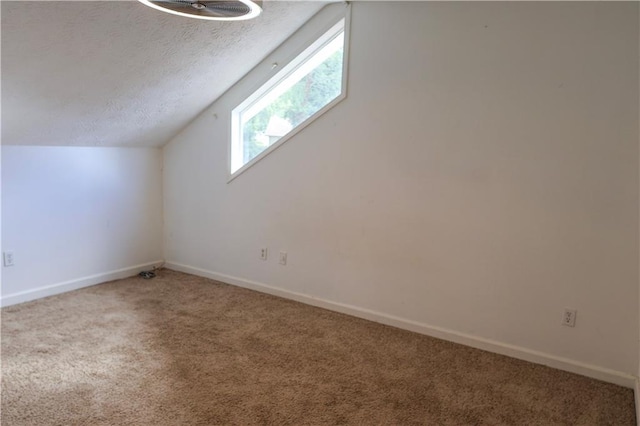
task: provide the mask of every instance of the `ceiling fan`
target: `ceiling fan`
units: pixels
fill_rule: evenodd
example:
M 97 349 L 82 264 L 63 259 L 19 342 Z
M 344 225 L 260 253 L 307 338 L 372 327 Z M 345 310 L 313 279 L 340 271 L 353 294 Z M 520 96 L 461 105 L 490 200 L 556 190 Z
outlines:
M 257 17 L 262 12 L 262 1 L 256 0 L 228 0 L 218 1 L 196 0 L 137 0 L 150 7 L 172 14 L 198 19 L 228 21 L 245 20 Z

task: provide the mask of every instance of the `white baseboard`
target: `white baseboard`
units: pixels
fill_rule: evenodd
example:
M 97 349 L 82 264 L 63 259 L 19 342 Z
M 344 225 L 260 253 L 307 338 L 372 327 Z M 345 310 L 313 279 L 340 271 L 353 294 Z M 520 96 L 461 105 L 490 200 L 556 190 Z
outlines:
M 37 299 L 62 293 L 118 279 L 129 277 L 135 275 L 141 271 L 151 267 L 161 265 L 164 261 L 157 261 L 147 263 L 84 277 L 55 284 L 40 287 L 33 289 L 7 295 L 3 295 L 0 299 L 0 306 L 4 307 L 30 301 Z
M 261 283 L 227 275 L 173 262 L 165 262 L 166 268 L 212 279 L 245 288 L 277 296 L 334 311 L 430 336 L 499 354 L 547 366 L 569 372 L 589 377 L 633 389 L 636 384 L 635 376 L 621 372 L 526 348 L 467 334 L 390 315 L 354 306 L 328 300 L 271 286 Z

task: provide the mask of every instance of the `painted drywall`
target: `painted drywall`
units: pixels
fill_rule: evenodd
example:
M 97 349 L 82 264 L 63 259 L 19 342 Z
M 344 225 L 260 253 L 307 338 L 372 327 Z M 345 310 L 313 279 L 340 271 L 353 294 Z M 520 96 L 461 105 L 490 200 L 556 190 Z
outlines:
M 160 149 L 2 146 L 2 251 L 13 250 L 15 258 L 15 266 L 3 267 L 2 296 L 3 305 L 15 303 L 107 280 L 123 273 L 133 275 L 136 268 L 162 259 L 162 153 Z
M 634 392 L 635 399 L 636 417 L 637 424 L 640 426 L 640 348 L 638 354 L 638 369 L 636 373 Z M 639 292 L 638 309 L 640 313 L 640 279 L 638 283 L 639 287 Z M 638 50 L 638 54 L 639 70 L 640 68 L 640 44 L 639 42 Z M 638 142 L 640 146 L 640 119 L 639 121 Z M 637 12 L 638 14 L 638 18 L 640 21 L 640 7 Z M 640 103 L 640 86 L 639 88 L 638 98 Z M 640 271 L 640 256 L 638 262 L 638 267 Z M 640 199 L 640 182 L 639 184 L 639 201 Z M 638 166 L 640 171 L 640 155 L 639 158 L 639 162 Z M 640 242 L 640 232 L 637 236 Z M 640 343 L 640 333 L 638 337 L 639 345 Z M 640 332 L 640 324 L 639 326 L 639 334 Z
M 638 365 L 638 3 L 494 3 L 354 2 L 352 13 L 348 98 L 232 182 L 226 183 L 230 111 L 259 78 L 252 74 L 236 85 L 164 148 L 165 253 L 167 261 L 206 274 L 225 276 L 378 314 L 560 359 L 633 379 Z M 578 309 L 576 328 L 560 325 L 564 307 Z M 272 53 L 254 72 L 265 73 L 291 46 Z M 277 252 L 288 251 L 288 265 L 278 265 Z M 269 260 L 259 260 L 259 248 L 269 247 Z

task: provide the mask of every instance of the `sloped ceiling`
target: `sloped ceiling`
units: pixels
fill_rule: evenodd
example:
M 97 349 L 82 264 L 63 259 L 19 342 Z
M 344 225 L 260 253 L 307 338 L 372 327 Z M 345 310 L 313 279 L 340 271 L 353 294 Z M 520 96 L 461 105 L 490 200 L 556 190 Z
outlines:
M 204 21 L 174 16 L 149 8 L 135 1 L 43 1 L 2 1 L 2 51 L 2 143 L 14 145 L 120 146 L 162 146 L 191 120 L 326 4 L 318 1 L 307 2 L 265 1 L 263 14 L 255 20 L 236 22 Z

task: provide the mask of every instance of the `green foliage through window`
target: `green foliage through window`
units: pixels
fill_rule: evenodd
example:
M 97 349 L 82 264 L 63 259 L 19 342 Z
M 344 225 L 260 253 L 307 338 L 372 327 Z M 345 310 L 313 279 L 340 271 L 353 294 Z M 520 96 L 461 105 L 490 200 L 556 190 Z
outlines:
M 344 94 L 343 81 L 345 35 L 344 30 L 345 20 L 342 19 L 273 77 L 235 109 L 232 114 L 233 123 L 231 154 L 231 174 L 235 172 L 254 159 L 297 127 L 308 124 L 311 118 L 328 105 Z
M 296 127 L 337 97 L 342 91 L 343 48 L 340 48 L 321 64 L 252 118 L 245 123 L 242 130 L 243 140 L 243 159 L 244 163 L 251 160 L 289 131 Z M 290 126 L 269 126 L 270 123 L 282 123 L 281 119 Z

